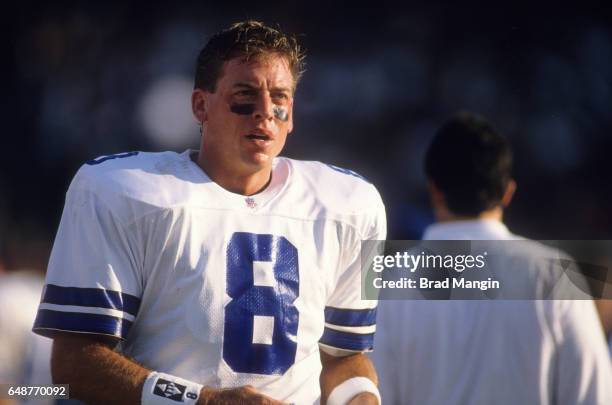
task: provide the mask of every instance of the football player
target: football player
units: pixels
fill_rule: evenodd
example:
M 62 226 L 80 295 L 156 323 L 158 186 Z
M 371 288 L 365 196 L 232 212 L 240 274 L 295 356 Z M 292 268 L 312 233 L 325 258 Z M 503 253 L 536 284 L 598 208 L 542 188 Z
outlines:
M 317 162 L 299 161 L 278 157 L 293 126 L 294 93 L 303 68 L 304 55 L 294 37 L 252 20 L 232 25 L 212 37 L 199 55 L 191 108 L 202 132 L 200 151 L 151 153 L 133 152 L 101 157 L 88 162 L 78 171 L 68 190 L 64 211 L 49 264 L 46 285 L 33 331 L 54 338 L 52 370 L 55 383 L 70 383 L 70 395 L 92 404 L 244 404 L 277 403 L 378 404 L 379 398 L 375 369 L 363 353 L 372 348 L 376 302 L 360 300 L 360 244 L 363 239 L 385 239 L 386 227 L 383 203 L 374 186 L 353 172 Z

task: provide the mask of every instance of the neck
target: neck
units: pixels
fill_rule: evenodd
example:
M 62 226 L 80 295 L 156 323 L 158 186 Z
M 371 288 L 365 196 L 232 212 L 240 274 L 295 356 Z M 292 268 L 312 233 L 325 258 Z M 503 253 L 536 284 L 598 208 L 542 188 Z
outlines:
M 254 172 L 236 173 L 229 173 L 225 170 L 223 170 L 221 165 L 216 164 L 210 159 L 205 159 L 201 150 L 197 156 L 197 160 L 192 158 L 208 176 L 209 178 L 223 188 L 231 192 L 247 196 L 256 194 L 264 190 L 270 182 L 272 177 L 272 169 L 271 165 Z
M 454 214 L 445 207 L 439 207 L 434 210 L 437 223 L 438 222 L 450 222 L 472 220 L 494 220 L 502 222 L 503 218 L 503 211 L 501 207 L 496 207 L 490 210 L 484 211 L 477 215 L 473 216 L 466 216 Z

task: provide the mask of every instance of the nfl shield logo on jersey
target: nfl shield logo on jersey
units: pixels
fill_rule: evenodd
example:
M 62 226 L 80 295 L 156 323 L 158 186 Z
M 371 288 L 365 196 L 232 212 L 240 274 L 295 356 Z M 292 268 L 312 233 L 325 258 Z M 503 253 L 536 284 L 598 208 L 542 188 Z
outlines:
M 257 204 L 254 198 L 248 197 L 244 199 L 246 203 L 249 208 L 253 209 L 257 207 Z

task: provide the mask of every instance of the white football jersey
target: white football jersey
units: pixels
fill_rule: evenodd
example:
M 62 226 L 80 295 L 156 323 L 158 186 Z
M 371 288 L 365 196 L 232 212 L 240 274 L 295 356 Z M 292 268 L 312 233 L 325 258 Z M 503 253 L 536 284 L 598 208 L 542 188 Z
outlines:
M 103 157 L 90 161 L 78 171 L 67 193 L 64 211 L 50 260 L 45 289 L 33 331 L 47 335 L 57 330 L 108 335 L 122 338 L 122 352 L 144 366 L 214 387 L 234 387 L 250 384 L 273 398 L 298 404 L 311 404 L 320 396 L 319 384 L 320 364 L 319 345 L 328 350 L 370 351 L 374 339 L 376 301 L 361 301 L 360 240 L 385 238 L 386 224 L 383 204 L 375 187 L 353 172 L 320 163 L 275 158 L 271 183 L 261 193 L 248 197 L 227 191 L 214 182 L 192 161 L 188 151 L 181 154 L 133 152 Z

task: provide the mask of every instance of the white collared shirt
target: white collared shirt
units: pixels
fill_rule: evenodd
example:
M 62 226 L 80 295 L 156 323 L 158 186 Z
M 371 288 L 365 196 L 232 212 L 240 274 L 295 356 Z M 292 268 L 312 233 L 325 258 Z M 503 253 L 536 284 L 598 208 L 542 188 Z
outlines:
M 465 220 L 439 223 L 435 223 L 427 227 L 422 238 L 424 240 L 493 240 L 522 239 L 519 236 L 512 234 L 502 222 L 492 219 L 483 219 L 481 220 Z
M 383 403 L 387 405 L 430 404 L 484 405 L 495 404 L 612 404 L 612 374 L 609 357 L 596 311 L 592 301 L 560 301 L 542 300 L 520 301 L 402 301 L 379 301 L 375 349 L 372 356 L 378 372 Z M 475 220 L 433 224 L 424 232 L 424 240 L 464 240 L 523 239 L 510 232 L 503 223 L 492 220 Z

